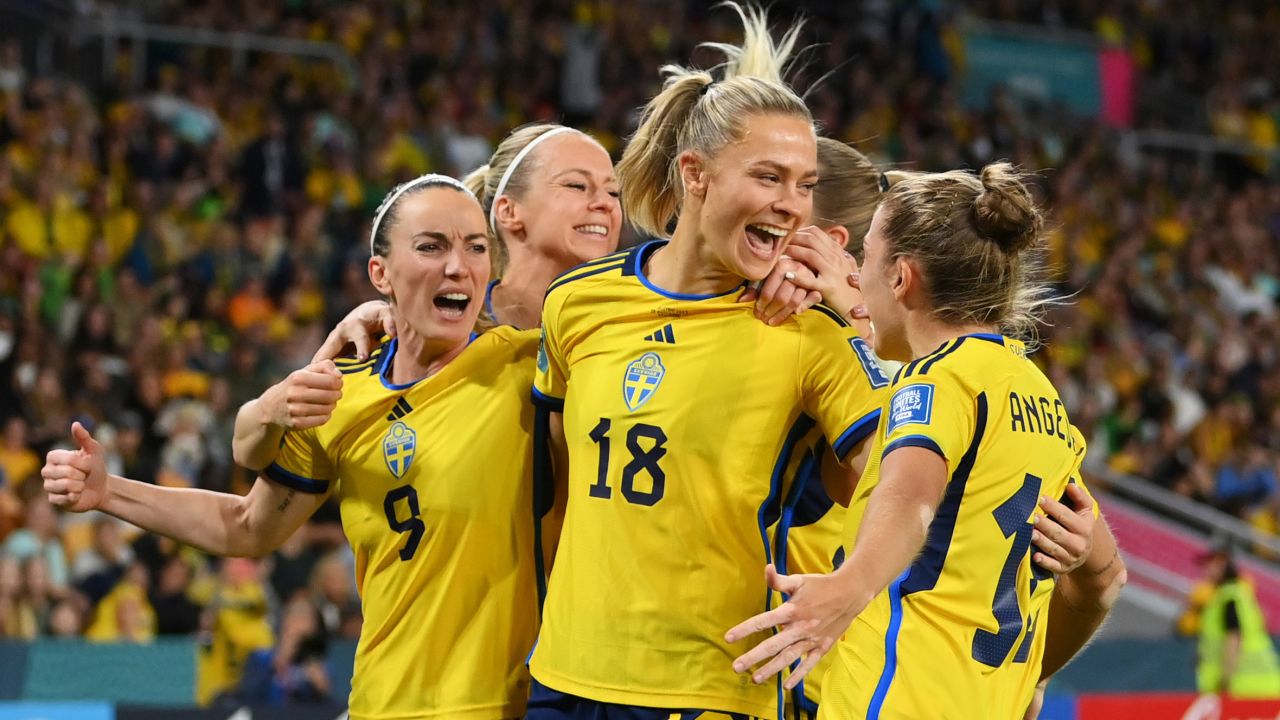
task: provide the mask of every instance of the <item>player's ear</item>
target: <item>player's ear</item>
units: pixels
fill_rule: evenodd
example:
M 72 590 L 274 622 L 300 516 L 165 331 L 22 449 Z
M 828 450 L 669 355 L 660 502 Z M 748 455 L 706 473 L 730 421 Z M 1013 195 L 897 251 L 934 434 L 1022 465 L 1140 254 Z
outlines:
M 388 275 L 388 271 L 387 258 L 379 255 L 374 255 L 370 257 L 368 265 L 368 274 L 372 285 L 377 289 L 379 293 L 388 298 L 392 298 L 391 285 Z
M 825 229 L 826 233 L 843 248 L 848 248 L 850 235 L 848 229 L 841 224 Z
M 518 205 L 505 193 L 494 200 L 494 219 L 498 229 L 507 234 L 519 232 L 525 229 Z
M 707 184 L 706 162 L 698 152 L 691 150 L 686 150 L 678 156 L 677 161 L 685 193 L 701 198 L 705 195 Z
M 920 277 L 914 264 L 905 256 L 899 256 L 894 262 L 890 270 L 889 285 L 896 300 L 902 301 L 906 296 L 920 281 Z

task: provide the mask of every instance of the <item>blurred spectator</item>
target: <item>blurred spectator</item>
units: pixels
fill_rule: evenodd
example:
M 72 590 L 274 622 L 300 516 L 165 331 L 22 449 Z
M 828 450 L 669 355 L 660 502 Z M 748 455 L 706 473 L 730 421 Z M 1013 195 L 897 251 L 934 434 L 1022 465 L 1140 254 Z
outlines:
M 282 613 L 279 641 L 274 649 L 257 651 L 250 656 L 241 685 L 239 700 L 256 705 L 280 705 L 318 703 L 328 699 L 330 692 L 330 680 L 326 663 L 328 641 L 325 629 L 317 610 L 306 597 L 298 597 L 286 605 Z
M 199 629 L 202 608 L 190 598 L 189 589 L 193 573 L 190 564 L 182 558 L 172 555 L 161 568 L 154 590 L 149 597 L 156 614 L 158 635 L 191 635 Z
M 3 436 L 0 440 L 0 470 L 10 491 L 16 494 L 20 494 L 25 483 L 32 478 L 36 478 L 43 461 L 30 447 L 27 430 L 27 422 L 21 417 L 15 416 L 7 419 L 4 424 Z
M 154 639 L 156 632 L 156 615 L 147 597 L 148 573 L 142 563 L 133 563 L 126 571 L 124 576 L 102 600 L 97 603 L 93 618 L 85 632 L 85 638 L 99 642 L 120 642 L 147 643 Z
M 56 598 L 62 598 L 67 591 L 69 580 L 68 565 L 58 533 L 57 518 L 52 507 L 41 494 L 27 503 L 24 527 L 11 533 L 7 539 L 0 554 L 21 562 L 38 556 L 44 564 L 43 571 L 47 580 L 47 593 Z
M 240 558 L 222 559 L 221 571 L 204 604 L 208 607 L 207 640 L 197 660 L 197 702 L 206 706 L 224 693 L 233 692 L 239 685 L 247 659 L 254 652 L 274 646 L 275 637 L 270 624 L 268 598 L 261 576 L 261 567 L 258 561 Z
M 242 68 L 229 68 L 203 50 L 170 47 L 133 82 L 128 60 L 104 79 L 36 73 L 18 41 L 0 42 L 0 229 L 0 554 L 17 559 L 12 593 L 0 589 L 0 625 L 26 626 L 24 562 L 41 557 L 52 602 L 39 630 L 68 636 L 94 622 L 95 632 L 143 637 L 149 599 L 160 633 L 190 629 L 193 609 L 215 601 L 206 621 L 217 672 L 205 695 L 233 690 L 245 647 L 269 647 L 256 620 L 270 621 L 269 603 L 255 605 L 241 585 L 208 579 L 210 560 L 152 535 L 135 538 L 131 552 L 146 570 L 127 585 L 130 550 L 70 517 L 58 522 L 39 496 L 38 468 L 43 452 L 66 439 L 73 418 L 92 422 L 109 452 L 110 471 L 151 482 L 244 492 L 255 477 L 230 463 L 226 442 L 235 409 L 308 359 L 329 325 L 355 304 L 375 296 L 366 276 L 368 219 L 390 186 L 427 170 L 461 173 L 483 162 L 506 130 L 528 122 L 562 119 L 592 132 L 616 156 L 635 125 L 635 111 L 659 84 L 658 66 L 692 56 L 715 63 L 696 43 L 733 39 L 731 15 L 675 0 L 483 5 L 480 9 L 418 0 L 252 6 L 199 0 L 129 8 L 153 21 L 338 42 L 357 66 L 351 79 L 327 63 L 252 52 Z M 1119 11 L 1103 4 L 976 1 L 938 11 L 933 3 L 782 3 L 812 16 L 799 43 L 815 43 L 813 69 L 832 73 L 812 88 L 813 71 L 796 78 L 824 132 L 857 145 L 887 167 L 928 170 L 975 167 L 1002 157 L 1044 173 L 1038 192 L 1052 210 L 1049 256 L 1055 290 L 1074 302 L 1053 309 L 1037 355 L 1090 443 L 1089 465 L 1127 472 L 1275 531 L 1280 502 L 1275 486 L 1280 446 L 1280 169 L 1265 151 L 1277 147 L 1278 100 L 1271 69 L 1280 66 L 1280 46 L 1268 34 L 1280 21 L 1280 5 L 1194 0 L 1179 12 Z M 1002 86 L 981 107 L 967 104 L 961 80 L 966 15 L 1082 31 L 1129 55 L 1138 73 L 1135 126 L 1208 134 L 1245 143 L 1245 154 L 1208 157 L 1139 149 L 1106 125 Z M 281 604 L 308 597 L 329 634 L 352 636 L 360 622 L 348 556 L 324 554 L 343 541 L 331 506 L 275 553 L 265 577 Z M 71 592 L 66 552 L 93 582 Z M 106 614 L 94 603 L 112 597 Z

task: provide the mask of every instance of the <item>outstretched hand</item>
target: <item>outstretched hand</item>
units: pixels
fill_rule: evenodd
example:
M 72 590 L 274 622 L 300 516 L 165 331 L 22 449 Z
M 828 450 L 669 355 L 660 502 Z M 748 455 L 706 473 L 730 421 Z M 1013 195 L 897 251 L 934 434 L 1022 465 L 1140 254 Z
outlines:
M 364 302 L 346 315 L 331 332 L 312 358 L 313 363 L 323 360 L 331 360 L 343 355 L 348 348 L 354 346 L 356 357 L 361 360 L 367 359 L 377 343 L 376 333 L 380 331 L 389 337 L 396 337 L 397 333 L 394 318 L 389 303 L 379 300 Z
M 780 575 L 772 563 L 766 567 L 766 579 L 770 588 L 790 596 L 783 605 L 749 619 L 728 631 L 724 639 L 731 644 L 757 633 L 778 627 L 779 631 L 734 660 L 734 672 L 744 673 L 763 663 L 752 675 L 752 681 L 759 685 L 799 660 L 800 664 L 785 681 L 785 689 L 793 689 L 836 643 L 866 604 L 850 596 L 844 584 L 834 575 L 811 574 L 805 575 Z

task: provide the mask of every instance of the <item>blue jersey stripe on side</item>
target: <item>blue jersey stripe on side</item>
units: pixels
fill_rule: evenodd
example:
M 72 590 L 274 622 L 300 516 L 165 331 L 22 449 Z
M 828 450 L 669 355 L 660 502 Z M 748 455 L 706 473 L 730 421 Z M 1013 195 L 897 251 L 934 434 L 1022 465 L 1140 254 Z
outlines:
M 868 707 L 867 720 L 878 720 L 888 691 L 896 674 L 897 643 L 902 621 L 903 610 L 901 586 L 911 571 L 907 570 L 892 583 L 888 589 L 890 605 L 890 619 L 885 638 L 885 664 Z

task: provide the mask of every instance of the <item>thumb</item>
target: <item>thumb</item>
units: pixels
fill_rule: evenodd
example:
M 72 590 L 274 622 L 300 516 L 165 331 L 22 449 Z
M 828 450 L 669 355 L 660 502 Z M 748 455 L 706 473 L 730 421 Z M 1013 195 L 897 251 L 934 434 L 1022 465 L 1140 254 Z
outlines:
M 381 313 L 382 324 L 385 335 L 390 338 L 394 338 L 397 337 L 397 330 L 395 322 L 395 319 L 389 307 Z
M 801 587 L 802 581 L 796 576 L 782 575 L 777 572 L 775 565 L 769 564 L 766 568 L 766 581 L 770 588 L 777 591 L 791 595 Z
M 333 360 L 329 359 L 325 359 L 315 364 L 314 370 L 319 373 L 340 377 L 340 373 L 337 368 Z
M 1093 498 L 1078 484 L 1074 482 L 1069 482 L 1066 487 L 1066 492 L 1072 501 L 1077 513 L 1087 512 L 1091 513 L 1094 503 Z
M 79 422 L 77 421 L 72 424 L 72 435 L 78 443 L 83 451 L 94 455 L 101 454 L 103 451 L 101 444 L 93 438 L 89 431 Z
M 758 296 L 758 292 L 755 287 L 747 287 L 739 296 L 737 300 L 739 302 L 754 302 Z

